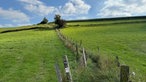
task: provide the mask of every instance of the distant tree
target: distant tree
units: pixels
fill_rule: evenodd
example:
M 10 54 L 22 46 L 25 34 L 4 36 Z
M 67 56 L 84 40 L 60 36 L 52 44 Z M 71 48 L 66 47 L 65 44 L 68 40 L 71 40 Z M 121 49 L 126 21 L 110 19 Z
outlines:
M 61 28 L 65 27 L 66 23 L 66 21 L 60 18 L 62 17 L 59 15 L 55 15 L 54 20 L 55 18 L 55 24 L 57 24 L 57 27 L 55 28 Z
M 48 20 L 45 16 L 43 19 L 39 24 L 47 24 L 48 22 Z

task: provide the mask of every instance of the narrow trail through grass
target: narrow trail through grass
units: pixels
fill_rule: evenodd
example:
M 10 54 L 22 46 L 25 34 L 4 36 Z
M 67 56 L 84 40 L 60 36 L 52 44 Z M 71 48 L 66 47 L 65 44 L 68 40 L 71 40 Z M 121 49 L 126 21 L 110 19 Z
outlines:
M 67 56 L 68 54 L 69 58 L 72 58 L 72 54 L 63 44 L 59 39 L 56 34 L 54 30 L 48 31 L 30 30 L 28 31 L 14 32 L 12 33 L 0 34 L 0 82 L 57 82 L 56 72 L 55 71 L 54 64 L 55 64 L 57 60 L 59 64 L 61 68 L 62 69 L 63 69 L 62 56 L 66 54 Z

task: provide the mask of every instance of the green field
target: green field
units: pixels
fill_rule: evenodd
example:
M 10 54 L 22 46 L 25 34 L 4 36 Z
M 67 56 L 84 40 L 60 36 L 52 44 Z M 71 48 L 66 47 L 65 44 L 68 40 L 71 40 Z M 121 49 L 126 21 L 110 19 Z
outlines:
M 63 71 L 63 69 L 62 56 L 66 54 L 67 56 L 68 54 L 69 58 L 72 58 L 72 54 L 63 44 L 59 39 L 56 34 L 55 31 L 51 30 L 46 31 L 38 30 L 30 30 L 28 31 L 14 32 L 2 34 L 0 34 L 0 82 L 57 82 L 57 78 L 55 70 L 54 65 L 58 61 Z
M 64 35 L 69 37 L 76 41 L 80 42 L 81 39 L 85 48 L 90 51 L 94 52 L 96 54 L 98 50 L 97 49 L 99 46 L 100 50 L 100 55 L 114 56 L 118 56 L 120 60 L 121 64 L 125 64 L 129 66 L 130 66 L 130 72 L 135 72 L 135 76 L 131 76 L 132 79 L 133 77 L 133 81 L 131 82 L 145 82 L 146 80 L 146 23 L 132 23 L 127 24 L 110 25 L 104 26 L 97 26 L 91 27 L 93 26 L 87 26 L 69 27 L 61 30 L 61 31 Z M 84 22 L 84 24 L 89 24 L 89 22 Z M 79 24 L 79 22 L 76 23 Z M 80 23 L 83 24 L 83 22 Z
M 69 49 L 65 47 L 63 42 L 58 38 L 57 34 L 52 28 L 55 24 L 43 25 L 39 25 L 25 26 L 14 28 L 0 28 L 0 78 L 0 82 L 57 82 L 57 76 L 56 76 L 54 64 L 57 62 L 59 63 L 62 73 L 64 73 L 64 70 L 62 58 L 64 55 L 68 55 L 71 66 L 72 73 L 74 82 L 97 82 L 95 81 L 104 82 L 119 82 L 118 74 L 120 70 L 112 70 L 117 68 L 112 65 L 113 59 L 118 56 L 121 64 L 125 64 L 130 66 L 130 74 L 134 71 L 135 75 L 130 75 L 130 80 L 133 82 L 146 82 L 146 23 L 143 21 L 146 21 L 146 18 L 142 19 L 138 19 L 126 20 L 128 19 L 123 20 L 119 20 L 97 21 L 89 21 L 71 22 L 67 23 L 67 27 L 62 29 L 61 28 L 61 32 L 70 39 L 72 39 L 79 43 L 82 41 L 82 47 L 83 45 L 87 51 L 93 52 L 94 55 L 100 55 L 101 57 L 100 62 L 103 62 L 103 68 L 105 69 L 100 69 L 95 66 L 93 62 L 91 62 L 90 58 L 87 62 L 89 66 L 85 69 L 87 70 L 83 70 L 75 60 L 75 55 Z M 36 26 L 36 29 L 26 30 L 20 30 L 12 32 L 1 33 L 6 30 L 13 30 L 20 29 L 31 28 Z M 98 51 L 98 47 L 99 49 L 101 51 Z
M 131 23 L 136 22 L 140 23 L 138 22 L 146 22 L 146 19 L 144 18 L 142 19 L 131 19 L 127 20 L 129 19 L 117 20 L 106 20 L 98 21 L 100 20 L 90 21 L 85 21 L 71 22 L 66 23 L 68 24 L 66 25 L 71 26 L 78 25 L 76 26 L 81 25 L 79 26 L 84 25 L 90 25 L 88 26 L 93 25 L 99 25 L 97 24 L 101 25 L 105 25 L 119 23 L 127 23 L 131 22 Z

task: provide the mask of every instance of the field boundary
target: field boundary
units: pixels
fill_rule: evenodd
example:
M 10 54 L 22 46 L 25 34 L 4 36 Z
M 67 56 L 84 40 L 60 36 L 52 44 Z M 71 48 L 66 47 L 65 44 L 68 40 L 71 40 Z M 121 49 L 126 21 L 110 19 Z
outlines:
M 75 27 L 82 26 L 93 26 L 91 27 L 96 26 L 104 26 L 113 25 L 124 24 L 128 24 L 141 23 L 146 23 L 146 21 L 132 21 L 130 22 L 123 22 L 111 23 L 98 24 L 89 24 L 85 25 L 87 24 L 83 25 L 78 24 L 72 25 L 66 25 L 68 26 L 72 26 L 70 27 L 77 26 Z M 98 22 L 98 21 L 97 20 L 97 22 Z
M 69 40 L 67 37 L 64 36 L 60 31 L 60 30 L 56 29 L 57 34 L 58 36 L 64 43 L 66 47 L 69 48 L 72 52 L 74 52 L 74 54 L 76 54 L 75 56 L 76 56 L 76 60 L 79 61 L 81 55 L 82 56 L 83 55 L 83 52 L 86 55 L 86 57 L 88 57 L 91 58 L 92 61 L 95 62 L 95 60 L 93 59 L 92 58 L 95 58 L 91 56 L 96 56 L 96 55 L 92 55 L 92 53 L 90 53 L 86 49 L 84 49 L 84 47 L 81 46 L 83 44 L 80 42 L 80 44 L 79 44 L 73 41 L 73 40 Z M 96 61 L 97 62 L 98 60 Z M 96 58 L 96 57 L 95 57 Z
M 133 16 L 131 17 L 122 17 L 108 18 L 101 18 L 91 19 L 77 20 L 68 20 L 66 21 L 71 23 L 72 22 L 81 22 L 94 21 L 110 21 L 123 20 L 128 20 L 141 19 L 146 19 L 146 16 Z
M 27 30 L 38 29 L 38 27 L 34 27 L 30 28 L 24 28 L 20 29 L 8 30 L 1 31 L 0 33 L 4 33 L 13 32 L 22 31 Z
M 101 60 L 100 55 L 97 55 L 93 54 L 85 49 L 84 48 L 82 45 L 82 41 L 81 40 L 79 45 L 78 43 L 73 41 L 74 40 L 70 40 L 61 33 L 59 29 L 57 29 L 55 30 L 58 36 L 63 42 L 67 48 L 69 48 L 73 53 L 74 51 L 74 53 L 76 57 L 76 61 L 79 62 L 80 66 L 82 69 L 86 69 L 87 65 L 88 66 L 87 62 L 86 62 L 88 58 L 90 58 L 92 62 L 97 68 L 102 70 L 100 66 L 101 63 L 99 63 L 100 58 Z M 120 67 L 120 76 L 118 76 L 119 78 L 119 82 L 131 82 L 129 79 L 130 75 L 129 70 L 129 66 L 125 65 L 120 65 L 119 59 L 116 55 L 116 59 L 114 60 L 116 67 Z M 111 61 L 106 60 L 109 62 Z M 98 49 L 99 51 L 99 48 Z
M 54 30 L 54 28 L 42 27 L 32 27 L 30 28 L 22 28 L 10 30 L 5 30 L 0 32 L 0 34 L 12 32 L 24 31 L 28 30 L 32 30 L 36 29 L 41 30 Z

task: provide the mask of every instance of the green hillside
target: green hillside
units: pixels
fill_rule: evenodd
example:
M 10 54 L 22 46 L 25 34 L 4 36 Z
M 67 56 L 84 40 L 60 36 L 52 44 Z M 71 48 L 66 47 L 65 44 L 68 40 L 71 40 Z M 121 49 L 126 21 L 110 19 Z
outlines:
M 97 49 L 99 46 L 100 50 L 100 55 L 113 56 L 118 56 L 121 64 L 125 64 L 129 66 L 130 66 L 130 73 L 135 72 L 136 75 L 130 78 L 134 78 L 132 82 L 145 82 L 146 80 L 146 40 L 146 23 L 140 22 L 142 23 L 130 23 L 132 22 L 125 24 L 115 24 L 103 26 L 98 26 L 98 25 L 99 22 L 96 23 L 97 25 L 91 26 L 83 26 L 83 24 L 93 24 L 88 21 L 86 22 L 81 22 L 81 24 L 80 26 L 80 22 L 74 22 L 69 24 L 77 24 L 79 25 L 77 26 L 71 26 L 70 28 L 70 25 L 66 28 L 61 30 L 61 31 L 64 35 L 69 37 L 76 41 L 80 42 L 81 39 L 82 41 L 82 42 L 86 49 L 91 51 L 95 53 L 96 54 L 98 50 Z M 104 21 L 104 23 L 102 20 L 102 24 L 106 23 L 105 24 L 108 22 L 109 24 L 109 21 Z M 121 21 L 119 20 L 120 21 L 115 21 L 115 23 Z M 94 23 L 97 21 L 92 22 Z M 136 19 L 135 22 L 137 21 Z M 122 21 L 124 21 L 123 19 Z M 125 21 L 127 21 L 126 19 Z
M 89 56 L 87 62 L 88 66 L 84 69 L 83 69 L 75 58 L 76 53 L 71 52 L 59 38 L 57 34 L 53 28 L 54 24 L 52 23 L 44 25 L 39 25 L 25 26 L 14 28 L 0 28 L 0 82 L 57 82 L 57 78 L 54 65 L 57 61 L 59 63 L 61 71 L 64 75 L 64 70 L 62 57 L 65 55 L 68 55 L 70 64 L 71 64 L 71 69 L 74 82 L 119 82 L 119 72 L 118 67 L 114 65 L 115 63 L 115 57 L 118 56 L 120 61 L 121 65 L 125 64 L 130 66 L 130 79 L 133 82 L 146 82 L 146 17 L 139 17 L 134 18 L 125 18 L 107 19 L 81 20 L 67 21 L 67 27 L 59 30 L 64 35 L 68 37 L 68 39 L 72 39 L 73 41 L 78 43 L 82 42 L 82 46 L 87 50 L 93 53 L 90 55 L 100 55 L 100 61 L 97 60 L 99 56 L 93 56 L 96 62 L 102 66 L 100 69 L 97 64 L 92 62 Z M 131 75 L 133 71 L 136 75 Z
M 0 82 L 57 82 L 57 78 L 55 70 L 54 65 L 58 61 L 60 65 L 63 70 L 62 56 L 66 54 L 70 56 L 72 59 L 72 54 L 68 49 L 64 47 L 63 43 L 59 40 L 54 30 L 45 30 L 47 31 L 42 30 L 31 30 L 27 31 L 15 32 L 0 34 Z

